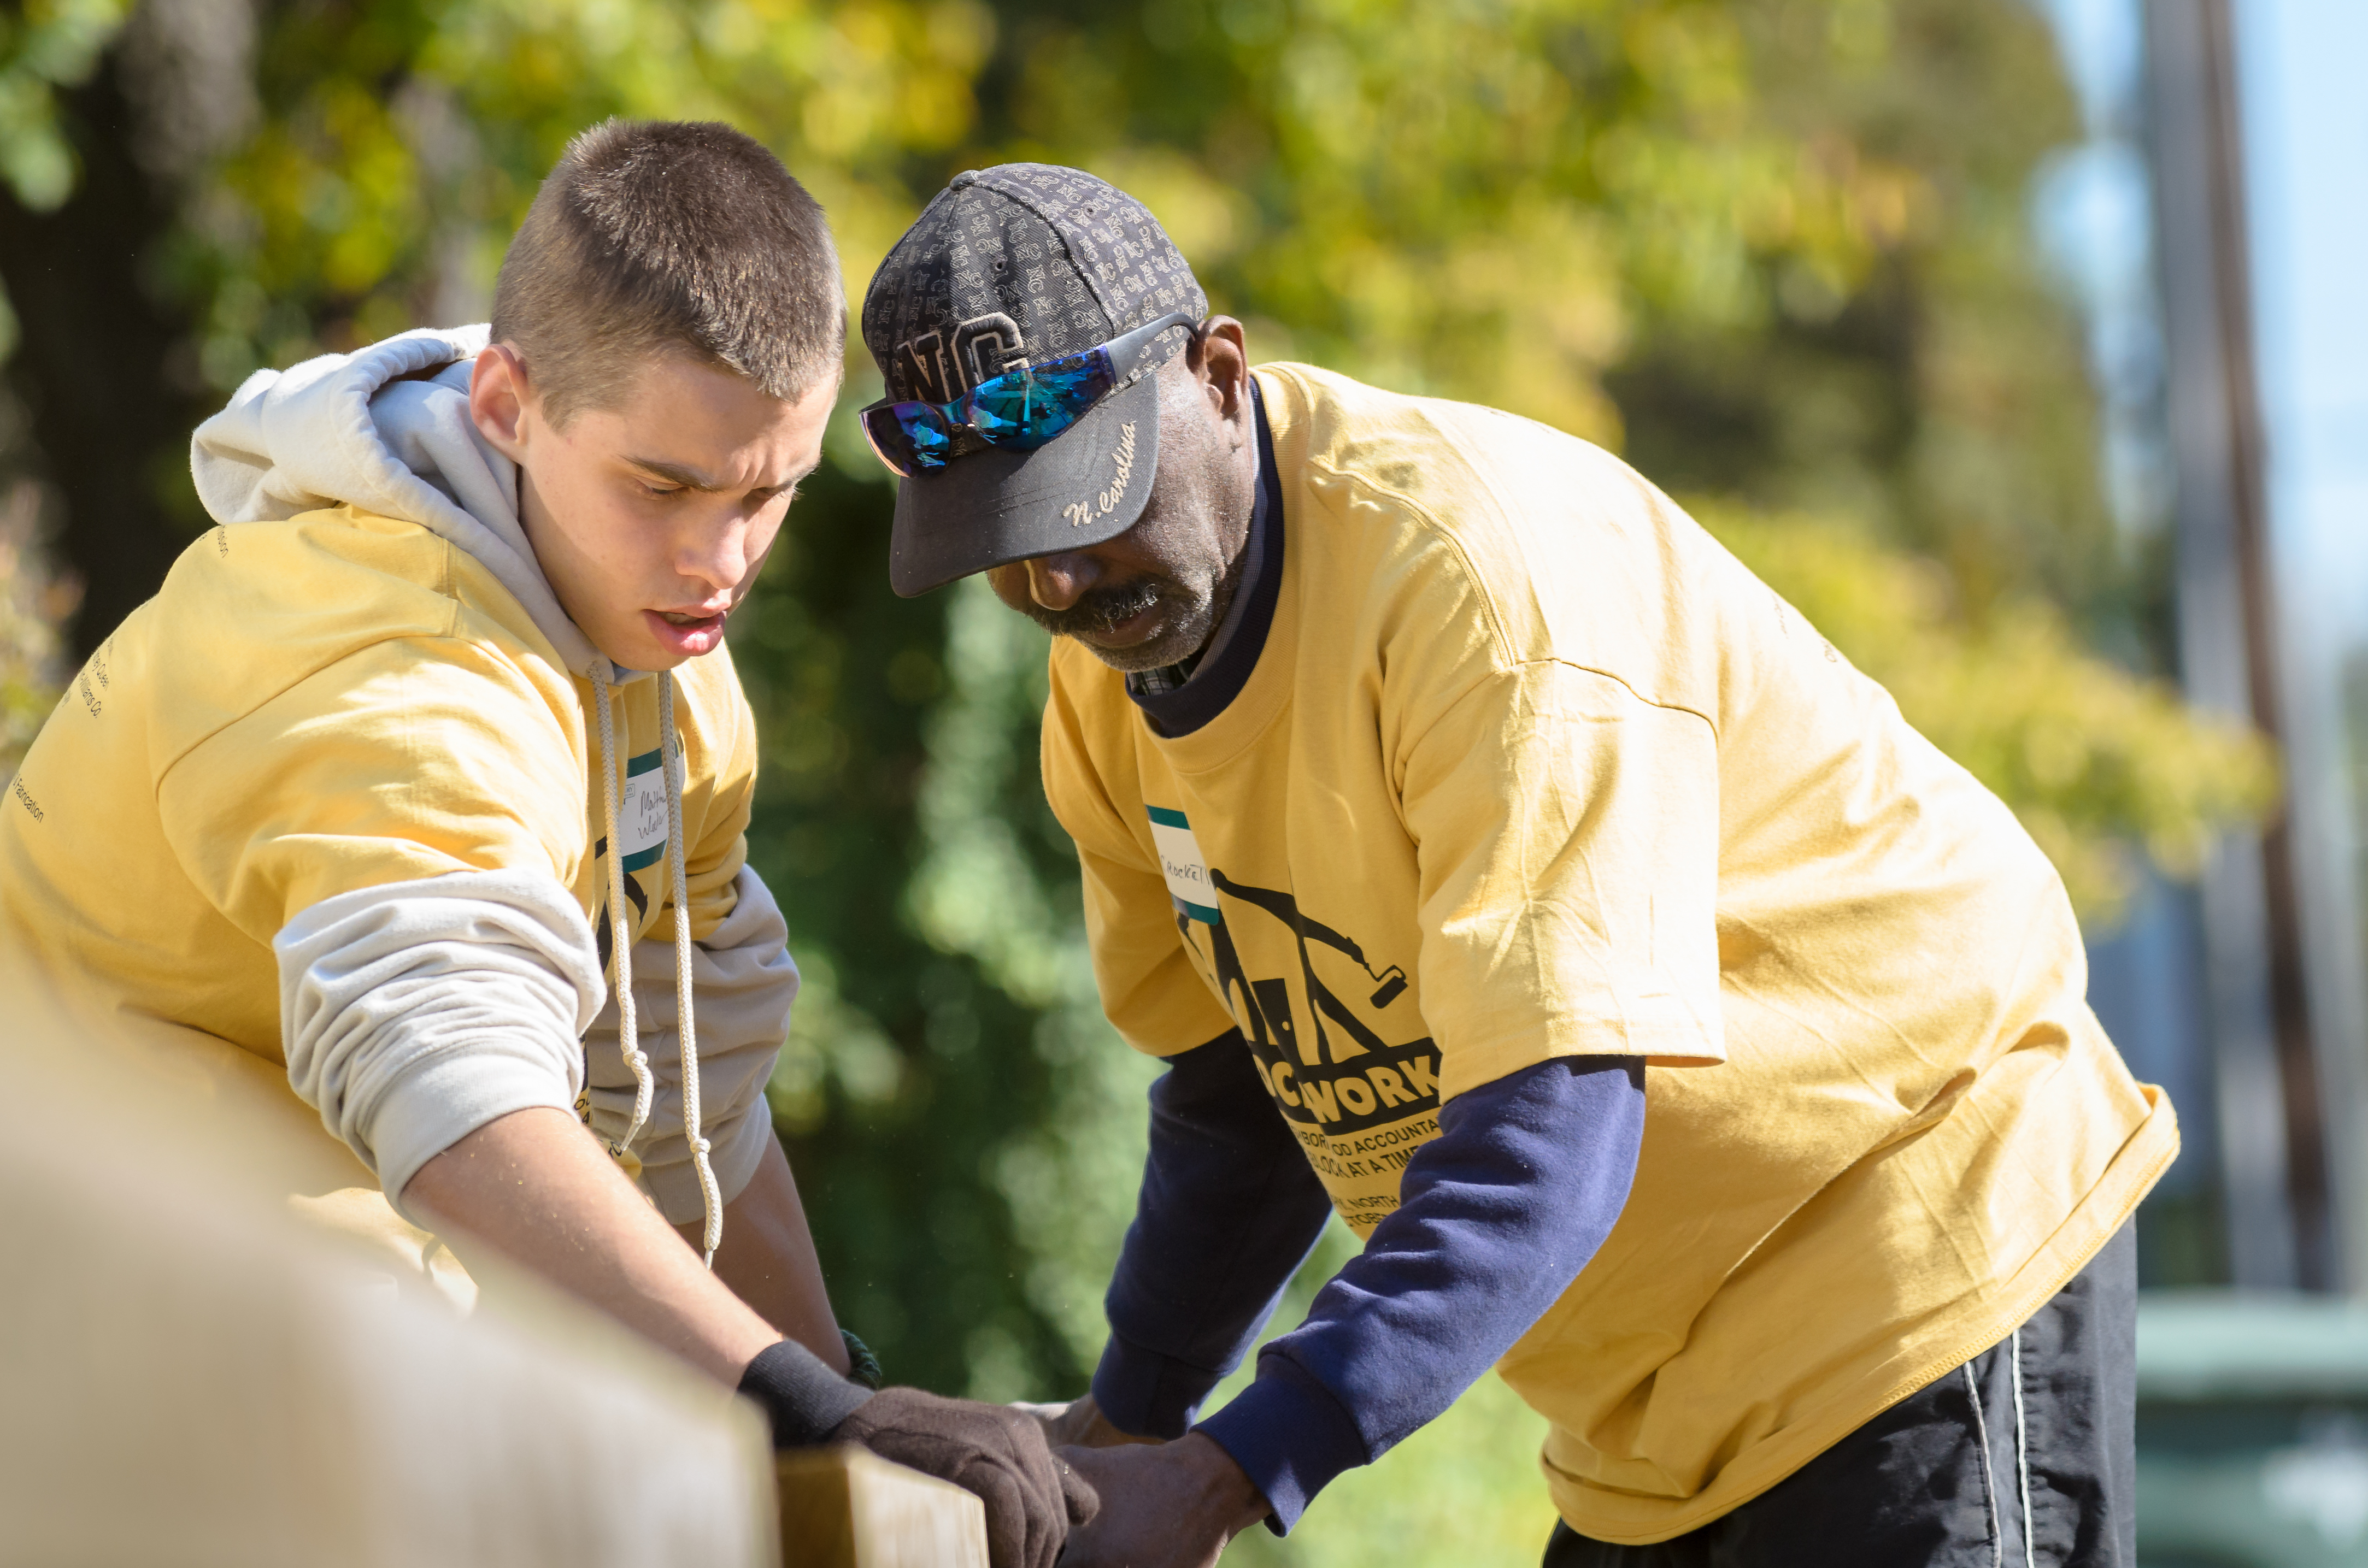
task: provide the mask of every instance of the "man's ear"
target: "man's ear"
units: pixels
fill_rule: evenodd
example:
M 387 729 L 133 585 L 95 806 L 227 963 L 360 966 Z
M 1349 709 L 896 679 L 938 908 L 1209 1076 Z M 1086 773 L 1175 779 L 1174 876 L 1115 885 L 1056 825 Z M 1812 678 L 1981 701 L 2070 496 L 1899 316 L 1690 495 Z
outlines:
M 496 343 L 483 349 L 474 363 L 469 400 L 472 420 L 486 442 L 515 463 L 523 463 L 523 422 L 533 396 L 526 367 L 515 349 L 506 343 Z
M 1249 398 L 1248 366 L 1243 324 L 1234 317 L 1214 314 L 1206 321 L 1193 352 L 1194 368 L 1213 399 L 1221 418 L 1230 421 L 1246 416 Z

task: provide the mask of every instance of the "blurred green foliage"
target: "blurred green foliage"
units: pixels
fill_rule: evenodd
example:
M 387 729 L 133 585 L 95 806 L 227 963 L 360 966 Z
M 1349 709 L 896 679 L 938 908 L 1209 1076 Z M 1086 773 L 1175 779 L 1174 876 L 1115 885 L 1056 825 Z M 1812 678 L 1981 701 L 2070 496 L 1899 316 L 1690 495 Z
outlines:
M 92 74 L 130 9 L 129 0 L 28 0 L 23 6 L 0 12 L 0 178 L 27 207 L 39 210 L 55 208 L 74 190 L 77 171 L 74 154 L 57 120 L 57 89 L 81 85 Z M 0 358 L 13 346 L 12 334 L 0 330 Z
M 2031 175 L 2075 120 L 2044 28 L 2017 0 L 268 0 L 240 86 L 255 103 L 170 190 L 175 216 L 142 276 L 186 331 L 184 374 L 219 396 L 252 371 L 424 323 L 481 317 L 507 234 L 566 138 L 608 114 L 730 119 L 774 147 L 830 209 L 855 291 L 922 202 L 956 169 L 1015 156 L 1078 163 L 1144 196 L 1263 358 L 1304 357 L 1395 388 L 1474 399 L 1543 419 L 1626 451 L 1896 696 L 1913 722 L 2007 798 L 2056 858 L 2085 914 L 2108 918 L 2141 851 L 2180 872 L 2215 824 L 2261 809 L 2271 766 L 2253 740 L 2202 723 L 2152 677 L 2160 621 L 2142 548 L 2116 535 L 2099 498 L 2092 412 L 2073 325 L 2036 267 L 2025 211 Z M 973 585 L 905 603 L 885 586 L 887 484 L 843 415 L 733 647 L 766 733 L 754 856 L 788 911 L 808 988 L 773 1091 L 843 1314 L 901 1379 L 993 1397 L 1064 1397 L 1081 1388 L 1099 1343 L 1099 1287 L 1133 1198 L 1145 1064 L 1100 1022 L 1084 960 L 1073 860 L 1034 775 L 1042 638 Z M 1532 1465 L 1537 1423 L 1492 1383 L 1374 1471 L 1346 1479 L 1288 1543 L 1253 1532 L 1235 1553 L 1267 1562 L 1470 1561 L 1527 1555 L 1550 1522 Z M 28 0 L 0 17 L 0 176 L 28 210 L 70 199 L 81 124 L 69 90 L 96 68 L 126 8 L 104 0 Z M 844 407 L 877 394 L 859 349 Z
M 28 483 L 0 487 L 0 783 L 6 781 L 47 716 L 62 687 L 57 628 L 72 608 L 74 597 L 72 583 L 57 579 L 46 565 L 37 535 L 37 494 Z

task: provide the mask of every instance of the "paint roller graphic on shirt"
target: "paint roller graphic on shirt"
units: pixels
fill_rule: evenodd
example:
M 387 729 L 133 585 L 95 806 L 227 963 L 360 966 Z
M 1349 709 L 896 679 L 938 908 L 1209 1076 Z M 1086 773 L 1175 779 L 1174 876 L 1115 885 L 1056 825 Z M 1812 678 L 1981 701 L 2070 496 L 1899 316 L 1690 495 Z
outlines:
M 1292 893 L 1244 884 L 1208 866 L 1183 812 L 1145 806 L 1181 937 L 1202 957 L 1224 1006 L 1235 1016 L 1260 1077 L 1283 1118 L 1302 1139 L 1320 1133 L 1325 1146 L 1308 1145 L 1308 1161 L 1328 1180 L 1356 1180 L 1402 1170 L 1412 1152 L 1437 1125 L 1439 1053 L 1429 1037 L 1393 1044 L 1323 982 L 1311 960 L 1310 948 L 1322 948 L 1347 957 L 1374 984 L 1368 1002 L 1376 1010 L 1386 1008 L 1410 988 L 1405 971 L 1395 965 L 1376 971 L 1356 941 L 1301 911 Z M 1269 915 L 1291 932 L 1309 1014 L 1298 1017 L 1287 978 L 1253 977 L 1247 971 L 1218 899 L 1220 893 L 1237 907 Z M 1352 1225 L 1378 1222 L 1379 1212 L 1366 1210 L 1351 1217 Z
M 1402 1168 L 1417 1142 L 1437 1123 L 1424 1119 L 1439 1106 L 1437 1044 L 1429 1037 L 1393 1043 L 1323 982 L 1310 958 L 1316 948 L 1348 956 L 1376 986 L 1372 999 L 1383 1007 L 1409 988 L 1406 974 L 1394 966 L 1377 974 L 1353 940 L 1300 911 L 1292 893 L 1238 883 L 1212 869 L 1210 884 L 1235 905 L 1266 915 L 1285 926 L 1292 938 L 1308 1011 L 1301 1014 L 1289 978 L 1252 977 L 1235 946 L 1231 923 L 1199 926 L 1206 935 L 1204 960 L 1224 1005 L 1236 1019 L 1260 1076 L 1285 1120 L 1304 1133 L 1319 1131 L 1330 1142 L 1325 1151 L 1309 1146 L 1308 1158 L 1327 1177 L 1349 1178 Z M 1179 933 L 1199 950 L 1193 920 L 1178 915 Z
M 1219 892 L 1263 905 L 1271 895 L 1236 884 L 1210 870 L 1184 812 L 1170 808 L 1145 806 L 1164 877 L 1175 908 L 1185 917 L 1212 926 L 1224 924 L 1215 898 Z M 1378 1009 L 1387 1007 L 1408 988 L 1404 970 L 1395 964 L 1376 972 L 1354 940 L 1301 915 L 1293 908 L 1271 911 L 1297 930 L 1303 938 L 1315 940 L 1349 958 L 1376 983 L 1368 1004 Z

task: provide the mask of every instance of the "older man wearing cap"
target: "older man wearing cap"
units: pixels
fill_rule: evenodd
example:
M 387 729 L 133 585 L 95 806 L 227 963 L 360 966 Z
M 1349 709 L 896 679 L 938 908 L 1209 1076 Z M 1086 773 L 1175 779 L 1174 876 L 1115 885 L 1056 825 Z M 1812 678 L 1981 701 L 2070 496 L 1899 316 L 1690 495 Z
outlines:
M 1493 410 L 1383 392 L 1305 365 L 1259 367 L 1142 205 L 1079 171 L 1019 164 L 958 176 L 882 264 L 861 320 L 889 392 L 863 421 L 899 482 L 891 573 L 907 596 L 983 571 L 1002 600 L 1054 632 L 1042 763 L 1049 799 L 1078 846 L 1093 960 L 1106 1012 L 1129 1044 L 1161 1058 L 1142 1195 L 1106 1300 L 1111 1334 L 1090 1392 L 1050 1419 L 1104 1503 L 1064 1563 L 1207 1564 L 1249 1522 L 1285 1531 L 1332 1476 L 1378 1458 L 1492 1367 L 1551 1423 L 1543 1468 L 1560 1514 L 1550 1564 L 2129 1563 L 2135 1206 L 2177 1149 L 2169 1103 L 2130 1077 L 2087 1007 L 2081 939 L 2056 874 L 2004 806 L 1904 723 L 1890 699 L 1644 479 L 1586 442 Z M 1365 1244 L 1223 1410 L 1197 1408 L 1246 1351 L 1332 1212 Z

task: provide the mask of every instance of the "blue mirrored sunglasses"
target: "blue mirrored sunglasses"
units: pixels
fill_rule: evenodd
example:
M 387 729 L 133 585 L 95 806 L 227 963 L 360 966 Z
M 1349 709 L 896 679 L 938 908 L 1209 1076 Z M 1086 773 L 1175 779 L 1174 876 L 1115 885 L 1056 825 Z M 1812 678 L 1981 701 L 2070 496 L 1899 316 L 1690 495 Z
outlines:
M 860 417 L 868 440 L 884 465 L 902 478 L 939 469 L 977 443 L 1022 451 L 1041 448 L 1064 433 L 1102 399 L 1140 379 L 1142 370 L 1120 380 L 1117 366 L 1133 361 L 1158 334 L 1181 327 L 1198 336 L 1197 317 L 1175 312 L 1082 353 L 1017 368 L 988 379 L 948 403 L 883 399 L 861 410 Z

